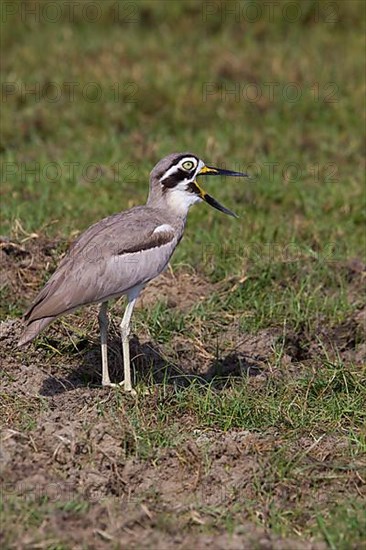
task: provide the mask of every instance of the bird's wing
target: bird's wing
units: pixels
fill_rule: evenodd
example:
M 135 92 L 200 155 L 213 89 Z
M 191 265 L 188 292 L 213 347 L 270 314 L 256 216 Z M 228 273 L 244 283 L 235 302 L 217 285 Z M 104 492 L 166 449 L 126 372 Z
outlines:
M 183 232 L 183 227 L 178 230 L 163 222 L 155 210 L 147 207 L 137 207 L 132 209 L 106 218 L 87 229 L 73 244 L 55 272 L 41 291 L 25 315 L 25 320 L 29 323 L 42 318 L 56 317 L 85 304 L 105 301 L 107 299 L 121 295 L 136 285 L 142 285 L 158 275 L 166 266 Z

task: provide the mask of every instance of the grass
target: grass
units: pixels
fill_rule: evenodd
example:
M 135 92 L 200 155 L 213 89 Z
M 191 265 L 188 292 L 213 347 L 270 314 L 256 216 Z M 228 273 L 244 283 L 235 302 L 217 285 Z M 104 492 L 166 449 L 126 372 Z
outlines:
M 250 378 L 223 391 L 219 391 L 213 386 L 203 387 L 199 383 L 192 382 L 188 389 L 173 394 L 163 386 L 160 398 L 154 409 L 152 427 L 149 417 L 153 411 L 136 408 L 130 412 L 135 415 L 133 421 L 140 434 L 145 429 L 154 432 L 169 434 L 173 410 L 182 415 L 187 415 L 194 420 L 195 425 L 203 428 L 216 428 L 223 431 L 241 428 L 262 431 L 271 428 L 287 434 L 287 438 L 296 438 L 305 431 L 317 437 L 325 433 L 341 434 L 353 427 L 359 435 L 354 438 L 354 434 L 350 434 L 350 446 L 354 447 L 353 452 L 362 454 L 362 445 L 364 418 L 362 407 L 365 397 L 365 371 L 354 366 L 342 363 L 334 364 L 325 361 L 319 371 L 307 372 L 301 376 L 295 378 L 287 373 L 283 373 L 282 379 L 261 379 L 260 383 Z M 177 430 L 174 423 L 173 431 Z M 318 407 L 321 399 L 322 406 Z
M 205 186 L 211 194 L 240 215 L 235 221 L 201 204 L 191 210 L 184 238 L 173 258 L 173 272 L 197 272 L 208 288 L 204 300 L 180 309 L 161 301 L 136 311 L 134 333 L 146 335 L 164 353 L 163 371 L 193 362 L 199 367 L 220 362 L 245 336 L 276 332 L 276 338 L 259 377 L 240 377 L 202 382 L 200 377 L 181 389 L 167 376 L 150 397 L 141 392 L 152 380 L 143 379 L 137 404 L 116 392 L 108 404 L 94 396 L 100 418 L 126 430 L 124 454 L 131 459 L 159 463 L 159 453 L 170 449 L 182 452 L 181 461 L 190 461 L 181 450 L 195 431 L 230 435 L 244 429 L 267 440 L 268 451 L 251 450 L 262 468 L 248 482 L 252 494 L 217 506 L 197 503 L 197 517 L 179 516 L 183 532 L 207 534 L 219 529 L 234 534 L 248 518 L 271 534 L 324 541 L 329 549 L 359 548 L 366 536 L 357 475 L 364 479 L 365 425 L 365 365 L 355 353 L 364 343 L 364 332 L 356 317 L 364 306 L 362 273 L 366 250 L 363 140 L 364 134 L 364 3 L 357 0 L 345 2 L 306 1 L 299 3 L 299 17 L 290 23 L 276 3 L 271 21 L 266 2 L 251 2 L 263 14 L 251 23 L 246 2 L 232 2 L 237 15 L 227 14 L 224 3 L 139 0 L 129 4 L 104 0 L 96 23 L 88 23 L 79 5 L 71 21 L 64 10 L 56 24 L 47 19 L 36 1 L 37 18 L 19 13 L 2 17 L 1 221 L 0 233 L 28 247 L 30 235 L 57 241 L 57 247 L 33 289 L 47 277 L 60 252 L 75 235 L 100 218 L 145 201 L 150 170 L 161 157 L 173 151 L 191 150 L 210 164 L 250 172 L 250 181 L 207 179 Z M 57 340 L 41 339 L 38 350 L 47 368 L 82 360 L 87 351 L 79 346 L 95 329 L 95 323 L 78 316 L 66 319 L 63 331 L 74 336 Z M 7 502 L 4 510 L 9 524 L 20 515 L 27 531 L 38 533 L 43 520 L 63 512 L 87 518 L 88 506 L 76 498 L 64 503 L 27 502 L 24 507 Z M 7 426 L 31 435 L 50 407 L 47 399 L 7 392 L 1 392 Z M 7 281 L 2 287 L 1 319 L 19 318 L 30 297 L 30 286 L 15 290 Z M 158 506 L 155 520 L 160 530 L 174 531 L 173 515 Z M 67 548 L 69 544 L 55 534 L 48 547 Z M 211 441 L 203 461 L 208 472 L 212 466 Z M 2 378 L 6 387 L 14 381 L 10 373 Z M 115 305 L 113 315 L 120 314 L 121 304 Z M 177 346 L 182 339 L 186 345 L 182 353 Z

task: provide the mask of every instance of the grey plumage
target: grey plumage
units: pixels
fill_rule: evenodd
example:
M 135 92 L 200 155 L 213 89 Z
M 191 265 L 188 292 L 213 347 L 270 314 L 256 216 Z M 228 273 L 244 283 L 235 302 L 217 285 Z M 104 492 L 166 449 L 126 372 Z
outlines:
M 195 178 L 201 174 L 245 176 L 242 174 L 205 166 L 204 162 L 191 153 L 177 153 L 165 157 L 155 166 L 150 175 L 150 191 L 146 205 L 137 207 L 108 217 L 89 227 L 73 244 L 59 266 L 24 315 L 25 329 L 18 345 L 26 344 L 33 339 L 56 318 L 87 304 L 101 303 L 99 321 L 101 337 L 103 385 L 112 385 L 109 378 L 107 354 L 107 301 L 126 294 L 128 303 L 121 325 L 125 378 L 124 382 L 126 391 L 132 391 L 128 339 L 131 314 L 137 298 L 142 288 L 165 269 L 183 234 L 188 210 L 194 203 L 204 200 L 219 210 L 232 215 L 231 211 L 221 205 L 199 186 Z
M 143 286 L 162 272 L 168 263 L 171 256 L 183 233 L 185 220 L 171 216 L 167 211 L 163 217 L 160 210 L 147 206 L 140 206 L 105 218 L 87 229 L 71 247 L 69 251 L 24 316 L 27 326 L 18 345 L 22 345 L 33 339 L 58 316 L 68 313 L 83 305 L 107 301 L 125 294 L 135 286 Z M 169 224 L 175 231 L 166 231 L 154 235 L 154 230 L 162 224 Z M 141 249 L 138 253 L 129 251 Z M 159 254 L 155 254 L 155 249 L 159 249 Z

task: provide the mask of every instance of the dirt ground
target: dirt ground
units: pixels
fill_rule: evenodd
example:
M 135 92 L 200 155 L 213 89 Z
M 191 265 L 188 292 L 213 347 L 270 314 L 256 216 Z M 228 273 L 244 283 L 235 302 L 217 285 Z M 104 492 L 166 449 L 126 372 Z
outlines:
M 129 417 L 135 400 L 117 391 L 100 388 L 98 332 L 94 312 L 92 307 L 86 315 L 89 323 L 94 321 L 92 339 L 79 339 L 76 354 L 71 339 L 62 353 L 54 353 L 50 362 L 48 349 L 44 346 L 31 346 L 25 350 L 15 348 L 22 327 L 19 319 L 4 321 L 0 327 L 2 370 L 0 385 L 3 430 L 0 463 L 3 493 L 15 523 L 20 516 L 23 525 L 3 525 L 3 543 L 16 548 L 145 548 L 282 549 L 295 550 L 328 548 L 324 542 L 301 537 L 289 538 L 264 527 L 271 512 L 265 496 L 260 503 L 256 501 L 258 479 L 262 479 L 268 467 L 268 491 L 274 493 L 282 509 L 290 508 L 295 499 L 305 510 L 315 498 L 320 506 L 345 491 L 343 483 L 329 479 L 315 496 L 311 479 L 302 478 L 300 486 L 277 482 L 271 478 L 268 456 L 281 447 L 281 435 L 270 430 L 264 434 L 238 429 L 227 431 L 191 428 L 189 416 L 171 419 L 185 426 L 185 436 L 179 446 L 162 446 L 153 452 L 137 453 L 138 433 Z M 171 365 L 165 369 L 160 347 L 148 340 L 144 334 L 132 338 L 131 347 L 138 379 L 149 366 L 155 383 L 172 380 L 171 392 L 176 385 L 190 384 L 190 375 L 209 382 L 218 374 L 225 377 L 242 375 L 244 371 L 252 375 L 254 385 L 263 378 L 262 366 L 271 356 L 278 331 L 266 329 L 237 341 L 237 332 L 228 330 L 223 336 L 230 345 L 230 353 L 217 365 L 204 350 L 190 348 L 180 334 L 174 338 L 172 347 L 180 359 L 181 371 L 176 371 Z M 2 287 L 6 286 L 8 299 L 21 296 L 19 308 L 27 303 L 47 271 L 53 268 L 60 252 L 59 244 L 35 239 L 20 246 L 4 241 L 2 245 Z M 163 275 L 145 291 L 140 307 L 150 303 L 158 291 L 172 308 L 188 308 L 216 288 L 193 272 Z M 361 364 L 366 356 L 365 342 L 354 336 L 364 328 L 365 312 L 364 308 L 346 323 L 323 334 L 331 340 L 337 340 L 343 356 Z M 282 361 L 290 369 L 299 368 L 299 363 L 306 364 L 318 350 L 305 334 L 289 335 Z M 317 447 L 310 437 L 294 444 L 293 453 L 300 447 L 314 462 L 325 463 L 329 455 L 341 454 L 344 441 L 327 433 Z M 115 377 L 120 371 L 120 356 L 117 328 L 111 327 L 112 371 Z M 139 396 L 146 414 L 154 415 L 161 404 L 161 394 L 154 390 L 149 396 Z M 61 337 L 67 339 L 67 327 L 56 324 L 49 329 L 49 344 Z M 351 470 L 345 479 L 362 493 L 362 484 Z M 357 279 L 361 265 L 349 266 L 350 276 Z M 193 359 L 200 353 L 199 368 Z M 31 511 L 36 503 L 39 516 Z M 252 508 L 252 517 L 248 517 L 247 508 Z

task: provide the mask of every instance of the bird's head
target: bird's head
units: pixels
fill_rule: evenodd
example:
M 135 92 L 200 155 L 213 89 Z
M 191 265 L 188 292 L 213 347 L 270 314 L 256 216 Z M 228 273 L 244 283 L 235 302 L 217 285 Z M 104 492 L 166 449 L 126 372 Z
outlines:
M 185 215 L 192 204 L 203 200 L 213 207 L 220 211 L 232 216 L 237 217 L 234 213 L 220 203 L 205 191 L 198 183 L 196 179 L 198 177 L 210 175 L 219 176 L 217 175 L 247 177 L 247 174 L 239 172 L 212 167 L 207 165 L 195 155 L 190 153 L 174 153 L 166 157 L 159 161 L 150 174 L 150 192 L 148 203 L 153 203 L 158 199 L 164 198 L 169 206 L 178 213 Z

